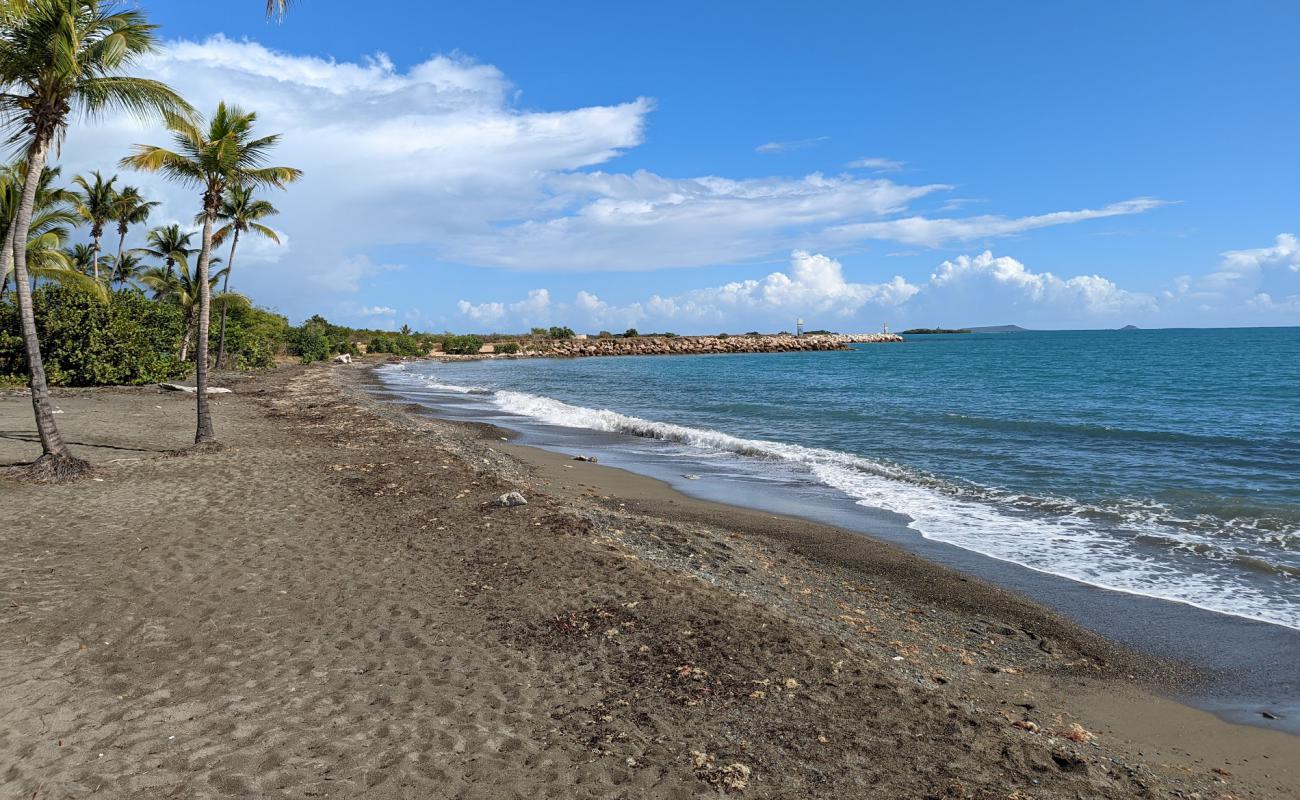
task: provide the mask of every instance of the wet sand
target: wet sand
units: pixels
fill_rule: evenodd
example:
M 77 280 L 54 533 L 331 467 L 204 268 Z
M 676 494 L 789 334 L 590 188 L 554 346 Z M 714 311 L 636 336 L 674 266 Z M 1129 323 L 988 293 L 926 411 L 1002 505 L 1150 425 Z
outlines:
M 229 383 L 237 392 L 214 403 L 224 451 L 169 457 L 192 433 L 192 399 L 139 389 L 57 393 L 61 426 L 96 467 L 94 479 L 68 486 L 0 485 L 0 795 L 148 797 L 352 796 L 385 797 L 976 797 L 981 798 L 1300 797 L 1300 738 L 1226 722 L 1156 697 L 1148 687 L 1195 679 L 1178 668 L 1119 649 L 1028 601 L 875 541 L 829 527 L 686 498 L 647 478 L 500 441 L 500 430 L 433 420 L 371 397 L 366 366 L 295 368 Z M 0 464 L 34 458 L 27 398 L 0 396 Z M 511 489 L 525 493 L 529 505 L 502 509 L 493 499 Z

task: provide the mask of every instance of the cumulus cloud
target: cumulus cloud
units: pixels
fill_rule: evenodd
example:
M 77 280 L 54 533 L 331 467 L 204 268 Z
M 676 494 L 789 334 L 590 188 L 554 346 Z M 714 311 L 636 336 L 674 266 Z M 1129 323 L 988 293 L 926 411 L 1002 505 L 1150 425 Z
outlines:
M 530 290 L 526 298 L 514 303 L 491 302 L 474 304 L 462 299 L 457 302 L 457 308 L 460 314 L 473 321 L 481 323 L 496 323 L 508 317 L 517 324 L 533 324 L 547 320 L 551 305 L 550 292 L 545 288 Z
M 1156 310 L 1158 304 L 1152 295 L 1124 290 L 1112 281 L 1097 274 L 1061 278 L 1050 272 L 1034 272 L 1012 257 L 995 257 L 989 250 L 974 256 L 962 256 L 942 262 L 933 273 L 912 310 L 918 314 L 942 314 L 948 321 L 959 315 L 966 319 L 983 317 L 993 310 L 1003 318 L 1016 320 L 1020 325 L 1038 322 L 1057 327 L 1066 321 L 1103 322 L 1118 315 L 1137 314 Z
M 684 331 L 749 328 L 765 324 L 787 328 L 800 316 L 812 326 L 854 330 L 876 329 L 882 320 L 953 325 L 1010 321 L 1053 328 L 1072 323 L 1083 325 L 1109 324 L 1158 309 L 1155 296 L 1127 290 L 1097 274 L 1063 278 L 1046 271 L 1035 271 L 1015 259 L 986 252 L 942 261 L 922 284 L 912 283 L 898 275 L 876 283 L 851 280 L 840 262 L 823 254 L 794 251 L 787 269 L 764 276 L 670 295 L 660 294 L 622 305 L 607 302 L 590 291 L 579 291 L 573 302 L 554 305 L 553 316 L 568 323 L 599 328 L 645 323 L 653 327 L 679 326 Z M 474 321 L 478 307 L 462 302 L 462 313 Z M 507 317 L 504 304 L 497 303 L 503 314 L 492 319 L 496 323 Z
M 824 255 L 795 250 L 788 271 L 772 272 L 763 278 L 732 282 L 721 286 L 690 291 L 674 295 L 654 295 L 644 300 L 622 305 L 608 303 L 595 294 L 585 290 L 578 291 L 571 303 L 558 304 L 550 309 L 556 318 L 577 320 L 596 327 L 635 325 L 647 319 L 657 323 L 722 324 L 760 320 L 779 320 L 788 327 L 796 316 L 831 318 L 842 321 L 851 317 L 865 306 L 893 307 L 905 302 L 921 289 L 898 276 L 882 283 L 858 283 L 846 279 L 841 262 Z M 474 305 L 462 300 L 458 306 L 462 315 L 473 321 L 500 321 L 508 317 L 507 310 L 523 309 L 527 300 L 508 305 L 499 302 Z M 528 320 L 511 318 L 519 328 Z
M 1300 321 L 1300 241 L 1293 233 L 1278 234 L 1271 247 L 1225 251 L 1216 269 L 1201 277 L 1180 276 L 1164 294 L 1165 305 L 1174 317 L 1189 322 L 1212 320 L 1244 309 L 1254 313 L 1256 324 L 1295 324 Z

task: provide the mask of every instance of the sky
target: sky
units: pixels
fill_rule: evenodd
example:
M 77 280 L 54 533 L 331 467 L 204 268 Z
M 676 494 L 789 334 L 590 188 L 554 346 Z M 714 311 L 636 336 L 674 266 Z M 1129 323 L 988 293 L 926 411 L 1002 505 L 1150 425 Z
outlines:
M 488 332 L 561 324 L 583 331 L 671 330 L 683 333 L 818 328 L 844 331 L 1007 324 L 1051 328 L 1300 325 L 1300 47 L 1300 6 L 1292 2 L 1217 3 L 698 2 L 387 2 L 301 0 L 281 24 L 264 19 L 261 0 L 229 0 L 220 12 L 187 0 L 143 2 L 165 45 L 136 71 L 166 81 L 209 114 L 220 99 L 258 111 L 258 130 L 284 135 L 274 161 L 304 169 L 303 181 L 272 197 L 283 242 L 242 241 L 230 286 L 297 321 L 315 313 L 354 326 Z M 166 143 L 159 124 L 111 118 L 71 129 L 60 160 L 67 174 L 110 169 L 135 142 Z M 123 172 L 122 180 L 163 201 L 150 224 L 191 221 L 198 199 L 154 176 Z

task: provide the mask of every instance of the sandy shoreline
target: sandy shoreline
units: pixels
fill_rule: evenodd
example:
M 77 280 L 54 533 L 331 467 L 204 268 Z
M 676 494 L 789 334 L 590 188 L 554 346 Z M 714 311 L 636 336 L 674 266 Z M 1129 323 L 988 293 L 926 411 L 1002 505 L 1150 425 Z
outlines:
M 60 420 L 101 479 L 63 488 L 0 484 L 4 558 L 0 567 L 0 794 L 155 796 L 709 797 L 728 790 L 750 797 L 1300 797 L 1300 739 L 1233 724 L 1154 696 L 1143 686 L 1187 678 L 1176 669 L 1116 648 L 1027 601 L 871 540 L 820 525 L 688 499 L 649 479 L 500 441 L 495 431 L 412 416 L 365 393 L 368 366 L 286 368 L 239 383 L 216 407 L 227 451 L 175 459 L 162 453 L 185 443 L 193 402 L 144 390 L 59 393 Z M 26 397 L 0 397 L 0 463 L 33 457 Z M 492 498 L 512 488 L 527 494 L 528 507 L 496 509 Z

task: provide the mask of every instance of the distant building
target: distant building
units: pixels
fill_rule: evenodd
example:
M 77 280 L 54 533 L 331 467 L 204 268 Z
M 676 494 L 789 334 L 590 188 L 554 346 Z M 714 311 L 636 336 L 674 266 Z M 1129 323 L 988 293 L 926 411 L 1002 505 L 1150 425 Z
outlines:
M 587 334 L 576 334 L 573 338 L 576 340 L 586 340 L 589 338 Z

